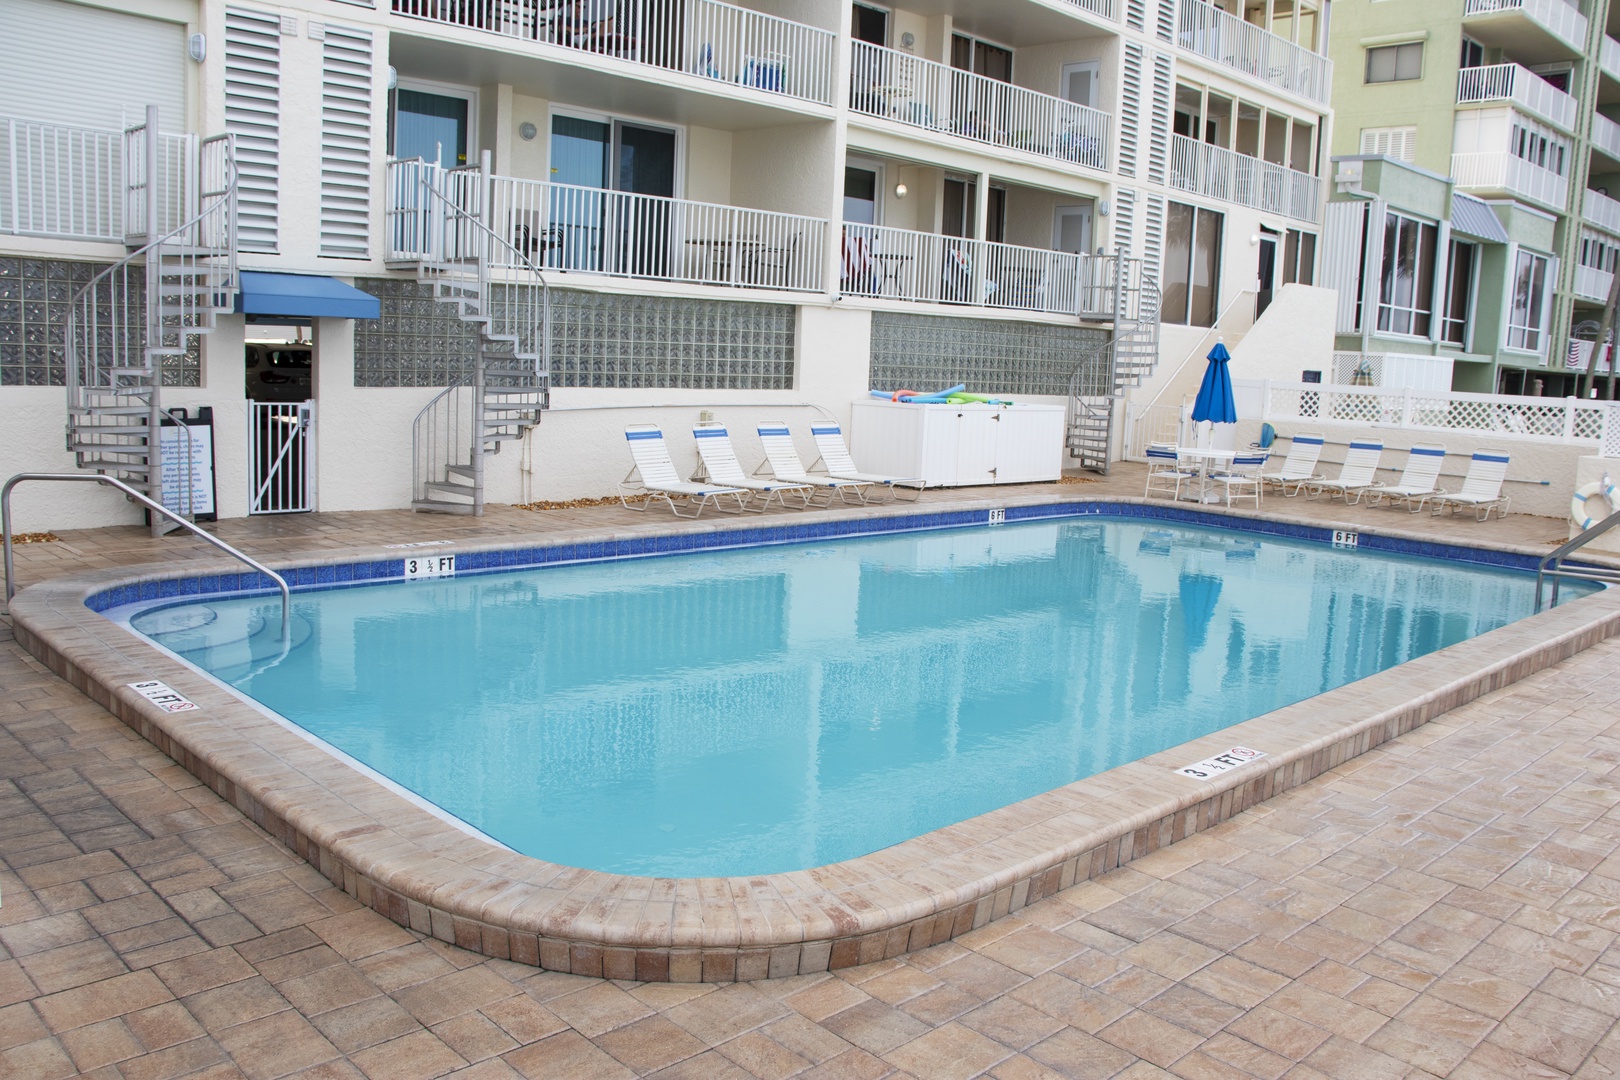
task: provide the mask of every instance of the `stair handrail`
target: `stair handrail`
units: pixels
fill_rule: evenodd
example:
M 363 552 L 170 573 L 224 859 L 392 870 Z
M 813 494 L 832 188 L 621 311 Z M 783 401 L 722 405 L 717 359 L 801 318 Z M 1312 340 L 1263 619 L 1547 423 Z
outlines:
M 1542 612 L 1544 583 L 1547 578 L 1552 578 L 1551 606 L 1557 606 L 1560 582 L 1564 578 L 1610 582 L 1620 582 L 1620 569 L 1592 567 L 1563 568 L 1564 561 L 1571 554 L 1583 548 L 1593 540 L 1620 525 L 1620 509 L 1575 536 L 1540 560 L 1537 571 L 1534 614 Z
M 6 601 L 8 606 L 15 594 L 11 505 L 11 491 L 20 483 L 27 481 L 93 482 L 108 485 L 123 491 L 128 498 L 143 505 L 151 512 L 160 514 L 273 581 L 280 592 L 282 604 L 281 633 L 283 643 L 288 640 L 290 628 L 290 589 L 284 577 L 224 541 L 201 529 L 189 521 L 116 478 L 100 474 L 19 473 L 11 477 L 0 490 L 0 539 L 3 543 L 3 555 Z
M 208 147 L 222 144 L 224 156 L 221 162 L 223 187 L 216 190 L 200 190 L 198 197 L 204 208 L 179 226 L 125 256 L 96 275 L 74 295 L 64 322 L 64 348 L 65 382 L 70 404 L 75 401 L 77 391 L 82 388 L 80 367 L 83 360 L 77 353 L 75 342 L 85 298 L 107 279 L 139 260 L 145 260 L 150 253 L 192 230 L 202 233 L 204 221 L 224 210 L 225 231 L 222 252 L 225 262 L 218 265 L 227 272 L 228 280 L 233 281 L 237 278 L 237 208 L 235 196 L 238 185 L 238 173 L 234 156 L 234 134 L 223 134 L 202 140 L 198 171 L 207 168 Z M 146 311 L 145 318 L 159 317 L 154 312 Z

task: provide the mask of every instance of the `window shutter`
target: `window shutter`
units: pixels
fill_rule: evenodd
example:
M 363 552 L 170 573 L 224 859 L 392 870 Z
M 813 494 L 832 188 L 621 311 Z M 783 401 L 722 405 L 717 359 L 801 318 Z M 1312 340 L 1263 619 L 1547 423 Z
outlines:
M 1175 37 L 1175 31 L 1177 0 L 1158 0 L 1158 6 L 1156 30 L 1158 38 L 1167 42 L 1173 42 Z
M 227 7 L 225 53 L 225 129 L 235 136 L 238 183 L 238 246 L 243 251 L 276 252 L 278 236 L 280 18 L 275 15 Z
M 1146 20 L 1145 9 L 1145 0 L 1126 0 L 1126 23 L 1129 28 L 1139 31 L 1145 31 Z
M 1134 234 L 1136 193 L 1134 189 L 1116 188 L 1113 208 L 1114 226 L 1112 235 L 1113 247 L 1109 254 L 1117 254 L 1122 250 L 1127 257 L 1134 253 Z
M 1137 175 L 1137 144 L 1139 135 L 1142 92 L 1142 74 L 1144 51 L 1140 44 L 1128 41 L 1125 45 L 1119 116 L 1119 151 L 1118 172 L 1123 176 L 1133 177 Z
M 1158 280 L 1162 280 L 1162 270 L 1160 265 L 1162 257 L 1162 243 L 1165 230 L 1166 201 L 1163 196 L 1150 194 L 1146 201 L 1143 243 L 1143 266 Z
M 325 257 L 366 259 L 369 255 L 372 129 L 372 38 L 369 32 L 327 25 L 323 45 L 320 216 L 320 253 Z
M 1360 154 L 1381 155 L 1409 162 L 1415 160 L 1415 148 L 1417 130 L 1415 126 L 1362 129 L 1360 141 Z
M 1153 53 L 1153 90 L 1149 145 L 1148 177 L 1151 182 L 1162 184 L 1166 182 L 1169 144 L 1172 82 L 1170 57 L 1165 54 Z

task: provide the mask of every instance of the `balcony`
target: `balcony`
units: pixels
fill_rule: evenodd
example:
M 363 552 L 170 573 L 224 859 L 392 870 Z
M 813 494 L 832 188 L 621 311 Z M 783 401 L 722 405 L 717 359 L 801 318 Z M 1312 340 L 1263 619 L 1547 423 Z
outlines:
M 1111 115 L 1049 95 L 960 70 L 898 51 L 858 41 L 852 43 L 850 107 L 855 112 L 932 132 L 938 132 L 1004 149 L 1018 150 L 1057 161 L 1098 170 L 1107 170 Z
M 1177 42 L 1182 48 L 1240 72 L 1270 86 L 1325 105 L 1329 102 L 1332 78 L 1332 64 L 1326 57 L 1299 46 L 1201 0 L 1180 0 Z
M 619 0 L 614 17 L 587 24 L 574 17 L 580 6 L 535 0 L 392 0 L 392 11 L 400 15 L 697 76 L 758 92 L 831 105 L 835 33 L 715 0 Z
M 1560 0 L 1465 0 L 1463 29 L 1470 38 L 1488 47 L 1502 48 L 1515 59 L 1529 64 L 1576 58 L 1583 54 L 1588 22 L 1577 8 Z
M 1577 109 L 1576 100 L 1518 64 L 1509 63 L 1460 70 L 1458 74 L 1457 103 L 1461 105 L 1510 103 L 1566 132 L 1573 132 Z
M 1171 151 L 1171 186 L 1211 198 L 1311 222 L 1318 221 L 1321 194 L 1319 178 L 1224 148 L 1200 142 L 1182 135 L 1173 135 Z
M 1103 320 L 1109 319 L 1115 298 L 1114 257 L 1073 254 L 878 226 L 844 225 L 841 277 L 844 294 L 933 304 L 956 304 L 1049 313 Z
M 519 255 L 540 269 L 659 281 L 808 292 L 822 291 L 825 219 L 495 175 L 489 181 L 487 225 L 512 244 L 495 255 L 497 268 L 519 268 Z M 449 204 L 475 215 L 483 204 L 477 169 L 442 170 L 416 160 L 390 162 L 387 215 L 390 262 L 413 262 L 425 257 L 442 258 L 447 253 L 422 249 L 448 232 L 435 221 Z M 425 183 L 444 195 L 444 204 L 423 205 L 421 195 Z
M 1460 190 L 1480 196 L 1505 195 L 1522 198 L 1539 203 L 1561 213 L 1566 205 L 1568 182 L 1566 177 L 1506 152 L 1485 152 L 1481 153 L 1453 153 L 1451 161 L 1451 174 Z
M 1583 193 L 1582 210 L 1582 217 L 1585 222 L 1620 237 L 1620 200 L 1616 200 L 1593 190 L 1588 189 Z
M 1597 268 L 1583 265 L 1576 265 L 1573 292 L 1577 298 L 1601 304 L 1607 302 L 1613 284 L 1613 274 Z
M 1592 116 L 1590 139 L 1593 149 L 1603 154 L 1616 163 L 1620 163 L 1620 125 L 1598 112 Z M 1594 171 L 1612 171 L 1608 169 L 1598 170 L 1594 167 Z
M 1606 35 L 1600 45 L 1599 67 L 1603 76 L 1614 82 L 1620 82 L 1620 41 Z

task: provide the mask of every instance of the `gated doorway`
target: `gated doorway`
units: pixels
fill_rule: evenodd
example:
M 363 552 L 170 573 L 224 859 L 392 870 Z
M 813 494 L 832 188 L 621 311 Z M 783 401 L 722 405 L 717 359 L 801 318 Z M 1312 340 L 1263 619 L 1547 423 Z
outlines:
M 303 341 L 283 344 L 248 343 L 245 354 L 249 452 L 249 513 L 253 515 L 306 512 L 314 510 L 312 363 L 313 347 Z

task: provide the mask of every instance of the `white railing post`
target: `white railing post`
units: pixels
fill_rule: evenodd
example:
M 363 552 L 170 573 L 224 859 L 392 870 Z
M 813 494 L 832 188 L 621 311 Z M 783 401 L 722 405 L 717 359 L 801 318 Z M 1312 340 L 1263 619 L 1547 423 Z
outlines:
M 1400 427 L 1404 429 L 1410 427 L 1412 414 L 1412 391 L 1411 386 L 1403 387 L 1400 414 Z
M 1563 412 L 1563 441 L 1568 442 L 1573 441 L 1575 429 L 1576 404 L 1578 400 L 1575 396 L 1566 396 Z
M 1273 418 L 1272 399 L 1273 387 L 1272 380 L 1266 378 L 1262 383 L 1262 406 L 1260 420 L 1269 421 Z

